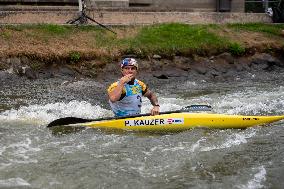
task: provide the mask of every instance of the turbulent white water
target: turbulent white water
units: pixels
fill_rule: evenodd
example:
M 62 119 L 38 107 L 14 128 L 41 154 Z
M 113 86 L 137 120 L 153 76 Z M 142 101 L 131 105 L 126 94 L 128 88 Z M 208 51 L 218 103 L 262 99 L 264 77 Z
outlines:
M 9 106 L 0 112 L 0 188 L 128 188 L 190 188 L 281 188 L 284 184 L 281 179 L 284 169 L 282 165 L 284 152 L 283 148 L 284 140 L 283 121 L 271 124 L 266 127 L 256 127 L 243 130 L 222 130 L 194 129 L 179 133 L 171 134 L 118 133 L 89 129 L 64 134 L 56 133 L 46 128 L 47 124 L 53 120 L 63 117 L 73 116 L 71 117 L 94 118 L 113 116 L 106 103 L 93 103 L 93 95 L 95 91 L 84 92 L 80 93 L 84 88 L 93 87 L 104 87 L 96 83 L 92 86 L 92 82 L 84 80 L 66 85 L 59 84 L 60 91 L 64 91 L 65 96 L 59 95 L 57 86 L 40 87 L 33 97 L 20 96 L 8 94 L 2 91 L 4 101 L 18 101 L 15 105 Z M 214 85 L 201 81 L 179 83 L 180 87 L 176 88 L 175 83 L 168 84 L 166 91 L 161 87 L 158 94 L 161 111 L 177 110 L 188 105 L 197 104 L 207 104 L 212 106 L 214 112 L 230 114 L 261 115 L 279 115 L 284 114 L 284 83 L 274 85 L 266 83 L 238 83 L 234 85 L 223 83 Z M 148 113 L 151 107 L 150 103 L 146 99 L 143 103 L 142 113 Z M 17 91 L 17 85 L 12 91 Z M 45 95 L 51 91 L 51 96 Z

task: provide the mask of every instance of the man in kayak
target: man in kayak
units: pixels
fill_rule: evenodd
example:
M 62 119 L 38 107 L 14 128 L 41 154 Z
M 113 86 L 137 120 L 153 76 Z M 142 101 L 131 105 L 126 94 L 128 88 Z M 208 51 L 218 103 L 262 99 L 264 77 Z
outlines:
M 126 58 L 122 60 L 120 65 L 122 74 L 122 77 L 116 82 L 115 82 L 109 86 L 108 90 L 109 102 L 112 109 L 115 115 L 119 117 L 133 115 L 141 113 L 142 97 L 143 96 L 147 97 L 150 101 L 153 106 L 151 110 L 151 115 L 159 115 L 159 106 L 157 98 L 155 94 L 151 91 L 150 91 L 145 83 L 141 81 L 136 79 L 138 71 L 138 65 L 137 61 L 133 58 Z

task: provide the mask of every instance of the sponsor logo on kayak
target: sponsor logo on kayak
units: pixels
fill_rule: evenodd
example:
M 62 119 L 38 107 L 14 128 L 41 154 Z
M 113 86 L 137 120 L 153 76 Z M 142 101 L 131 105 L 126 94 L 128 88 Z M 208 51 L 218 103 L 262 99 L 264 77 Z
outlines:
M 170 124 L 183 124 L 184 123 L 184 119 L 179 118 L 177 119 L 178 118 L 173 119 L 169 118 L 168 120 L 167 118 L 167 123 Z
M 137 120 L 126 120 L 125 122 L 125 126 L 143 126 L 160 125 L 177 124 L 184 124 L 184 119 L 182 118 L 170 118 L 166 119 L 153 119 Z

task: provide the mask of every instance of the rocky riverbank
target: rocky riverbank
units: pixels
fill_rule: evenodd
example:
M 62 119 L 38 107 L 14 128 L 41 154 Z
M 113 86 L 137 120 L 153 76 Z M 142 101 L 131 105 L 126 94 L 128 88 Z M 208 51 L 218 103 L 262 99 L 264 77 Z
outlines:
M 139 63 L 140 77 L 153 77 L 158 79 L 187 78 L 192 80 L 223 81 L 229 81 L 241 79 L 251 79 L 252 74 L 255 79 L 265 79 L 270 78 L 284 72 L 284 57 L 282 56 L 271 55 L 266 53 L 256 53 L 250 56 L 236 57 L 233 56 L 229 53 L 222 53 L 218 55 L 209 57 L 194 56 L 190 57 L 176 56 L 171 59 L 163 59 L 160 55 L 155 55 L 146 59 L 138 59 Z M 96 60 L 90 60 L 75 64 L 63 64 L 60 60 L 57 62 L 47 63 L 37 60 L 33 60 L 26 57 L 13 57 L 11 58 L 2 58 L 0 62 L 1 71 L 0 72 L 0 76 L 1 80 L 21 79 L 39 79 L 60 78 L 64 78 L 72 80 L 88 77 L 103 81 L 120 75 L 118 62 L 113 62 L 106 64 L 101 64 Z

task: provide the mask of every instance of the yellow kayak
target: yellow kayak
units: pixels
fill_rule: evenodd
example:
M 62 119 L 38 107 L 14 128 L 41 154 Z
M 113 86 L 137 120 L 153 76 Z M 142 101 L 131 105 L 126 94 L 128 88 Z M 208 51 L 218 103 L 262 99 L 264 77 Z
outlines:
M 144 131 L 180 131 L 198 127 L 212 128 L 217 129 L 241 129 L 254 126 L 262 125 L 278 121 L 284 119 L 284 115 L 280 116 L 253 116 L 231 115 L 220 114 L 204 113 L 187 113 L 175 113 L 165 114 L 154 116 L 142 116 L 136 117 L 107 120 L 92 121 L 78 124 L 77 125 L 90 127 L 94 128 L 117 129 L 121 130 Z

